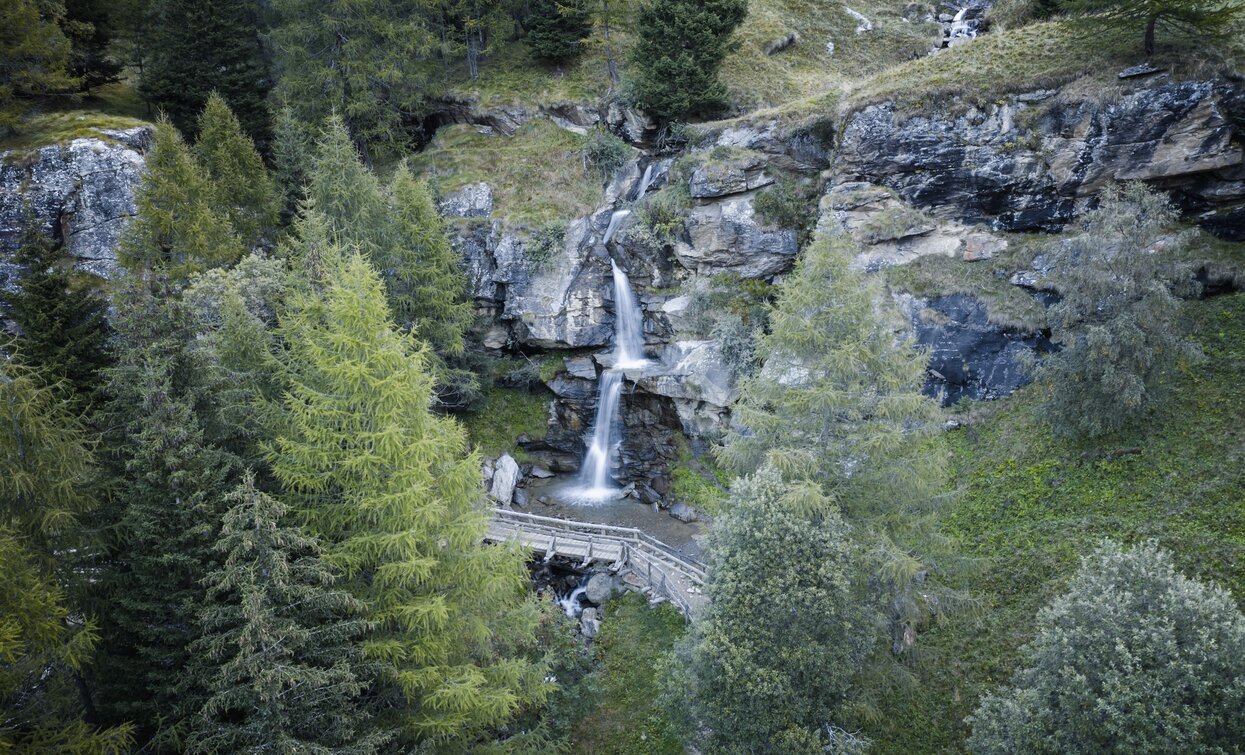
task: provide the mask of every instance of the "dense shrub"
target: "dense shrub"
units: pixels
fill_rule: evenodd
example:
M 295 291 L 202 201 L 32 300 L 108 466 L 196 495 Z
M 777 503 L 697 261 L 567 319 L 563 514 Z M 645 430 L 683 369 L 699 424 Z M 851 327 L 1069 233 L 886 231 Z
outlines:
M 602 128 L 597 128 L 590 134 L 584 148 L 585 167 L 594 171 L 604 180 L 611 178 L 626 162 L 631 155 L 631 149 L 623 140 L 614 134 Z
M 1085 558 L 1066 592 L 1038 615 L 1036 638 L 1023 651 L 1024 667 L 1016 672 L 1009 686 L 986 697 L 970 720 L 974 730 L 967 745 L 974 753 L 1159 753 L 1240 753 L 1245 739 L 1245 618 L 1228 592 L 1184 577 L 1173 566 L 1169 555 L 1150 542 L 1128 550 L 1110 541 Z
M 782 177 L 777 182 L 758 194 L 754 202 L 754 207 L 757 217 L 765 224 L 779 228 L 797 230 L 801 246 L 808 240 L 816 219 L 816 192 L 814 187 L 789 177 Z

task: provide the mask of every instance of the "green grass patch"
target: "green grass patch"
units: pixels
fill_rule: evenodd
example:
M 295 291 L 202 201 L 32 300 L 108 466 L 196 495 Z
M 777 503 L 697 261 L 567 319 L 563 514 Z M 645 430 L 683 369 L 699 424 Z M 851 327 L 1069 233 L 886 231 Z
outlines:
M 687 630 L 682 615 L 667 603 L 650 608 L 644 598 L 634 593 L 629 593 L 606 604 L 604 621 L 596 641 L 597 659 L 600 665 L 597 682 L 600 698 L 598 705 L 574 725 L 571 736 L 572 752 L 596 755 L 677 755 L 684 753 L 676 729 L 656 702 L 659 692 L 659 682 L 655 667 L 658 661 Z
M 451 192 L 472 183 L 487 182 L 494 188 L 494 215 L 514 222 L 539 226 L 586 215 L 602 200 L 604 193 L 600 178 L 585 168 L 581 157 L 586 138 L 560 128 L 547 119 L 532 119 L 510 137 L 498 134 L 482 134 L 476 127 L 457 124 L 441 129 L 426 150 L 411 159 L 414 170 L 425 173 L 441 192 Z
M 487 391 L 483 405 L 475 411 L 461 415 L 470 443 L 483 457 L 492 458 L 508 452 L 520 461 L 524 461 L 525 452 L 516 445 L 518 437 L 525 434 L 534 439 L 542 438 L 546 435 L 550 398 L 547 393 L 520 389 L 493 387 Z
M 1045 309 L 1028 290 L 1008 283 L 1014 271 L 1027 268 L 1034 254 L 1037 240 L 1026 240 L 1018 236 L 1009 239 L 1012 245 L 1006 252 L 988 260 L 966 262 L 959 258 L 936 255 L 925 256 L 906 264 L 886 268 L 885 273 L 889 287 L 923 298 L 930 298 L 958 294 L 976 297 L 985 304 L 990 322 L 1007 329 L 1033 333 L 1046 325 Z
M 924 111 L 956 99 L 965 104 L 989 104 L 1014 93 L 1058 87 L 1084 76 L 1086 95 L 1107 96 L 1121 86 L 1115 74 L 1124 67 L 1142 62 L 1140 29 L 1089 33 L 1081 26 L 1058 20 L 994 31 L 964 45 L 887 68 L 855 88 L 848 102 L 854 108 L 887 100 L 896 102 L 904 111 Z M 1236 69 L 1240 60 L 1240 41 L 1234 40 L 1218 49 L 1165 46 L 1160 49 L 1153 63 L 1173 72 L 1174 77 L 1209 75 Z
M 1245 293 L 1187 303 L 1186 307 L 1208 359 L 1204 364 L 1186 368 L 1167 401 L 1140 427 L 1087 444 L 1056 438 L 1041 418 L 1042 391 L 1033 386 L 1002 402 L 976 405 L 968 414 L 970 425 L 945 436 L 952 452 L 954 481 L 962 492 L 946 509 L 942 526 L 975 564 L 959 584 L 983 603 L 974 617 L 938 623 L 920 637 L 923 659 L 916 667 L 919 693 L 891 701 L 871 735 L 879 752 L 960 752 L 968 729 L 963 723 L 983 693 L 1007 681 L 1018 663 L 1018 648 L 1030 639 L 1036 612 L 1064 589 L 1078 562 L 1100 539 L 1109 537 L 1128 543 L 1154 538 L 1173 553 L 1178 566 L 1188 575 L 1218 583 L 1245 604 L 1245 381 Z
M 105 138 L 97 129 L 123 129 L 144 125 L 150 121 L 146 106 L 127 83 L 119 82 L 94 89 L 91 95 L 76 97 L 48 98 L 42 101 L 23 120 L 19 132 L 0 140 L 0 150 L 22 150 L 60 143 L 86 137 Z

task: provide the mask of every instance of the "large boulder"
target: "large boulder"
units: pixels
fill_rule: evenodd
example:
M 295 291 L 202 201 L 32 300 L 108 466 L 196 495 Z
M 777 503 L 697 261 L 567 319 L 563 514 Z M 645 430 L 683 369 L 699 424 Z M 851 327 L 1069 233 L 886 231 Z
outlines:
M 0 153 L 0 284 L 12 280 L 12 266 L 5 263 L 19 246 L 26 206 L 30 207 L 36 220 L 49 236 L 62 240 L 81 270 L 106 278 L 115 275 L 117 263 L 117 246 L 126 223 L 136 212 L 135 195 L 145 169 L 145 155 L 151 144 L 152 128 L 143 126 L 122 130 L 99 130 L 100 137 L 78 138 L 66 143 L 47 146 L 32 152 L 17 150 Z
M 730 158 L 719 160 L 707 160 L 694 169 L 689 182 L 689 192 L 692 197 L 698 199 L 713 198 L 742 193 L 768 185 L 774 182 L 773 178 L 765 173 L 765 161 L 760 154 L 752 152 L 732 153 Z
M 513 500 L 515 489 L 520 477 L 521 472 L 518 463 L 508 454 L 504 454 L 495 463 L 489 493 L 490 497 L 503 507 L 508 507 Z
M 1066 94 L 1019 95 L 990 107 L 907 117 L 890 104 L 871 105 L 854 114 L 846 123 L 837 156 L 836 182 L 864 181 L 892 188 L 906 201 L 943 217 L 1010 230 L 1059 230 L 1109 181 L 1148 180 L 1168 190 L 1186 210 L 1202 213 L 1245 203 L 1245 156 L 1239 142 L 1245 97 L 1232 86 L 1208 81 L 1141 83 L 1112 102 Z

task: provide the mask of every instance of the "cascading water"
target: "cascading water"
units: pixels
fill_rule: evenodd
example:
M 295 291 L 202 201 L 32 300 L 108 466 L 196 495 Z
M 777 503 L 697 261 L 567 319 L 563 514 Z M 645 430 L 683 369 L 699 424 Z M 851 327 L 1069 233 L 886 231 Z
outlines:
M 621 438 L 617 418 L 623 385 L 624 371 L 644 368 L 648 363 L 643 354 L 642 314 L 625 272 L 612 261 L 616 326 L 615 336 L 614 363 L 610 369 L 603 371 L 599 379 L 598 402 L 591 438 L 580 473 L 580 488 L 575 491 L 574 497 L 588 502 L 613 499 L 619 495 L 609 475 L 613 455 Z
M 646 166 L 635 194 L 632 198 L 632 201 L 638 201 L 644 197 L 653 180 L 653 163 Z
M 612 214 L 601 243 L 604 245 L 608 244 L 618 229 L 624 219 L 631 214 L 631 210 L 617 210 Z
M 573 618 L 579 617 L 583 610 L 582 600 L 586 592 L 587 579 L 585 578 L 580 585 L 570 592 L 561 596 L 557 596 L 557 603 L 564 611 L 568 617 Z

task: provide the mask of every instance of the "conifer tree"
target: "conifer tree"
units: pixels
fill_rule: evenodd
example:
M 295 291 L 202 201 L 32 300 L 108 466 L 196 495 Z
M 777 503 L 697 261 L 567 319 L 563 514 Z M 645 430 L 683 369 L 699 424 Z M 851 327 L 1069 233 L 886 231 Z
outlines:
M 117 11 L 108 0 L 65 0 L 66 12 L 61 24 L 65 34 L 71 43 L 70 71 L 79 82 L 79 86 L 88 93 L 93 89 L 119 80 L 124 66 L 111 53 L 114 30 L 112 18 Z
M 13 259 L 24 271 L 18 288 L 12 291 L 0 291 L 0 313 L 18 325 L 20 335 L 15 342 L 15 358 L 41 372 L 49 383 L 58 384 L 79 414 L 88 408 L 100 383 L 100 371 L 108 362 L 105 347 L 108 331 L 105 315 L 106 302 L 88 286 L 75 283 L 72 276 L 72 261 L 62 245 L 58 245 L 39 229 L 33 217 L 27 217 L 22 242 Z
M 783 287 L 770 317 L 771 331 L 760 338 L 758 353 L 765 367 L 742 383 L 735 414 L 746 431 L 731 434 L 719 452 L 724 464 L 741 473 L 751 473 L 769 462 L 789 480 L 815 480 L 870 544 L 878 563 L 876 584 L 888 586 L 896 651 L 911 646 L 918 625 L 928 616 L 928 597 L 936 588 L 923 581 L 929 569 L 947 565 L 927 560 L 944 549 L 932 532 L 932 517 L 945 483 L 945 455 L 931 450 L 930 438 L 937 433 L 938 405 L 921 394 L 926 362 L 909 340 L 896 335 L 902 327 L 877 282 L 851 269 L 854 243 L 846 234 L 832 232 L 813 241 Z
M 196 614 L 205 597 L 204 579 L 216 562 L 213 546 L 223 510 L 222 499 L 236 481 L 238 459 L 211 444 L 205 436 L 204 421 L 216 407 L 210 382 L 213 372 L 203 350 L 195 348 L 196 322 L 170 282 L 157 275 L 144 279 L 130 276 L 116 293 L 115 346 L 116 365 L 107 372 L 105 416 L 111 429 L 106 441 L 116 478 L 114 498 L 121 507 L 112 526 L 114 537 L 103 584 L 105 652 L 96 668 L 102 707 L 111 720 L 134 720 L 143 738 L 157 735 L 161 747 L 168 747 L 186 732 L 185 718 L 198 709 L 203 692 L 184 672 L 190 659 L 189 645 L 198 637 Z
M 586 0 L 535 0 L 529 4 L 528 29 L 526 43 L 536 58 L 555 63 L 564 63 L 579 54 L 582 40 L 590 34 L 592 27 L 592 17 Z
M 198 138 L 194 147 L 194 153 L 211 184 L 212 204 L 217 215 L 227 218 L 245 247 L 253 249 L 266 240 L 270 241 L 277 225 L 280 200 L 277 189 L 251 139 L 244 133 L 238 120 L 220 94 L 212 92 L 199 118 Z
M 367 698 L 379 726 L 396 726 L 407 739 L 428 742 L 469 735 L 507 720 L 524 700 L 543 695 L 542 669 L 528 661 L 497 656 L 497 649 L 534 632 L 534 606 L 524 598 L 527 576 L 519 553 L 481 544 L 489 516 L 483 502 L 476 457 L 468 455 L 463 430 L 452 420 L 429 412 L 433 386 L 424 352 L 415 349 L 410 337 L 395 331 L 377 274 L 356 251 L 345 253 L 318 235 L 324 230 L 313 214 L 302 230 L 300 261 L 314 284 L 294 294 L 279 329 L 286 342 L 288 382 L 285 429 L 272 445 L 269 461 L 289 500 L 324 547 L 326 560 L 345 574 L 345 586 L 368 607 L 366 617 L 373 625 L 363 643 L 367 657 L 380 665 Z
M 119 248 L 119 260 L 133 272 L 161 271 L 175 281 L 187 279 L 192 273 L 235 262 L 243 254 L 243 247 L 230 227 L 228 220 L 214 211 L 212 185 L 171 123 L 163 121 L 156 126 L 154 144 L 147 162 L 147 172 L 137 194 L 137 215 L 127 227 Z
M 1083 559 L 1066 592 L 1038 614 L 1034 640 L 1021 651 L 1023 662 L 1006 688 L 987 695 L 969 721 L 974 729 L 967 743 L 970 752 L 986 754 L 1057 752 L 1118 754 L 1148 752 L 1239 753 L 1245 742 L 1245 619 L 1231 593 L 1186 577 L 1176 570 L 1169 555 L 1151 541 L 1129 549 L 1108 541 Z
M 667 692 L 689 716 L 685 731 L 710 753 L 864 752 L 864 744 L 828 725 L 843 723 L 854 702 L 853 687 L 876 641 L 878 617 L 871 616 L 862 588 L 861 555 L 851 539 L 851 530 L 832 504 L 819 505 L 815 515 L 806 514 L 809 495 L 819 499 L 820 491 L 786 483 L 773 467 L 767 466 L 752 476 L 739 479 L 732 488 L 730 508 L 715 524 L 707 544 L 708 574 L 705 590 L 710 602 L 679 646 Z
M 72 88 L 78 84 L 69 71 L 71 46 L 58 23 L 64 14 L 64 5 L 56 0 L 6 0 L 0 7 L 0 138 L 18 131 L 30 98 Z
M 466 281 L 426 187 L 419 183 L 405 166 L 398 169 L 389 192 L 385 192 L 378 178 L 360 162 L 341 119 L 330 118 L 315 151 L 307 201 L 327 222 L 326 229 L 333 243 L 356 246 L 382 274 L 393 316 L 402 328 L 409 330 L 432 347 L 433 367 L 441 384 L 471 384 L 471 375 L 448 371 L 443 360 L 461 355 L 464 349 L 463 337 L 473 315 L 466 293 Z
M 291 220 L 296 214 L 299 206 L 304 199 L 312 151 L 312 139 L 309 126 L 296 118 L 291 108 L 287 106 L 277 109 L 273 117 L 272 156 L 275 182 L 283 197 L 282 216 L 284 220 Z
M 215 548 L 223 563 L 207 577 L 209 601 L 199 617 L 203 635 L 190 649 L 200 659 L 196 671 L 208 675 L 209 696 L 199 714 L 190 742 L 190 752 L 312 752 L 373 753 L 384 737 L 358 733 L 368 718 L 355 702 L 366 686 L 355 672 L 361 661 L 357 641 L 368 627 L 357 617 L 363 605 L 335 586 L 336 576 L 321 559 L 318 544 L 287 522 L 287 507 L 255 488 L 255 480 L 249 473 L 225 501 L 230 504 Z
M 130 750 L 132 739 L 129 725 L 97 730 L 81 721 L 77 707 L 77 694 L 69 677 L 83 668 L 89 660 L 98 637 L 92 623 L 72 625 L 65 598 L 55 579 L 47 575 L 23 548 L 18 536 L 0 525 L 0 637 L 0 752 L 74 752 L 119 755 Z
M 406 143 L 408 125 L 422 113 L 427 77 L 423 54 L 430 50 L 433 39 L 427 23 L 427 13 L 419 13 L 400 0 L 278 0 L 273 4 L 279 19 L 273 38 L 279 75 L 276 93 L 279 106 L 291 108 L 296 118 L 305 123 L 319 123 L 334 112 L 341 116 L 350 136 L 365 154 L 372 147 L 397 153 Z M 440 10 L 430 4 L 422 6 L 429 11 Z
M 1195 39 L 1204 43 L 1207 39 L 1220 38 L 1232 33 L 1234 20 L 1241 14 L 1241 6 L 1233 0 L 1059 0 L 1060 9 L 1066 13 L 1083 15 L 1082 24 L 1104 34 L 1128 28 L 1142 34 L 1142 50 L 1148 60 L 1155 54 L 1158 31 Z
M 70 404 L 55 390 L 46 384 L 39 373 L 10 359 L 0 357 L 0 436 L 0 526 L 24 539 L 35 555 L 41 557 L 45 566 L 51 567 L 55 550 L 77 544 L 79 517 L 94 506 L 95 501 L 88 491 L 95 475 L 93 449 L 86 431 Z
M 389 294 L 398 323 L 431 346 L 433 352 L 442 357 L 456 357 L 464 351 L 464 333 L 471 324 L 473 312 L 467 297 L 467 283 L 456 254 L 451 246 L 442 220 L 425 185 L 416 179 L 405 164 L 399 167 L 390 189 L 391 217 L 395 225 L 395 244 L 390 250 L 391 258 L 385 266 Z
M 271 86 L 262 39 L 266 14 L 257 0 L 154 0 L 151 11 L 153 18 L 145 48 L 146 55 L 138 92 L 150 103 L 164 112 L 183 134 L 194 134 L 198 117 L 213 90 L 229 102 L 246 132 L 252 139 L 263 140 L 268 132 L 266 98 Z
M 730 37 L 747 15 L 747 0 L 642 0 L 637 14 L 636 28 L 643 29 L 631 51 L 633 96 L 637 105 L 648 114 L 663 120 L 678 120 L 713 114 L 725 107 L 727 98 L 725 87 L 718 79 L 718 71 L 730 48 Z

